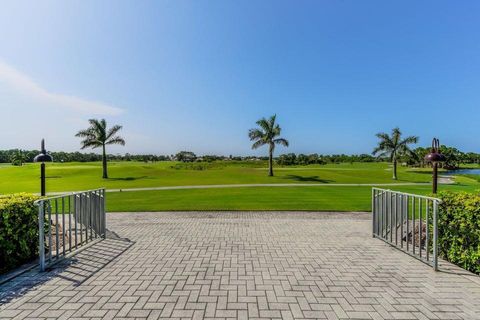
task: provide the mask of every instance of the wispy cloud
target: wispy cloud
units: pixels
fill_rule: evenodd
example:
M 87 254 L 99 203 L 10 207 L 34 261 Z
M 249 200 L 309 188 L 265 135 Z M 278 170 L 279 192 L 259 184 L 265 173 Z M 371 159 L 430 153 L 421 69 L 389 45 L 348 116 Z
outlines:
M 73 96 L 55 93 L 49 91 L 33 80 L 27 75 L 21 72 L 4 62 L 0 60 L 0 81 L 20 92 L 23 94 L 39 100 L 43 103 L 46 103 L 71 109 L 89 115 L 117 115 L 123 113 L 122 109 L 100 102 Z

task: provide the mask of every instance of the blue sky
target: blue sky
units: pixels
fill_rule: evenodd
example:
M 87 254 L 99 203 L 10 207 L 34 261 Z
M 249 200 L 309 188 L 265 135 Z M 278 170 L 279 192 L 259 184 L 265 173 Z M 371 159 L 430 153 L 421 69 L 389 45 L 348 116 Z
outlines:
M 48 149 L 74 151 L 79 149 L 79 140 L 73 136 L 92 117 L 105 117 L 109 122 L 123 124 L 127 147 L 112 147 L 111 152 L 170 154 L 185 149 L 201 154 L 264 154 L 265 150 L 251 151 L 247 133 L 258 118 L 275 113 L 291 146 L 287 149 L 279 147 L 276 152 L 331 153 L 370 153 L 376 142 L 375 133 L 399 126 L 404 133 L 420 136 L 421 145 L 428 145 L 435 135 L 441 142 L 468 151 L 480 152 L 480 2 L 476 1 L 212 1 L 176 1 L 4 1 L 0 13 L 0 107 L 1 125 L 0 148 L 36 148 L 42 135 L 46 137 Z

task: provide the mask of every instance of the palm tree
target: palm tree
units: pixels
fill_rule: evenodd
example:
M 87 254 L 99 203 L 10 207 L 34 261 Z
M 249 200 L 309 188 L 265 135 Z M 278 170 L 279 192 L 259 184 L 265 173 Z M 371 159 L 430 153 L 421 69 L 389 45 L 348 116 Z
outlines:
M 403 155 L 414 153 L 409 147 L 408 144 L 416 144 L 419 139 L 417 136 L 410 136 L 404 139 L 403 140 L 401 136 L 402 134 L 398 126 L 392 130 L 392 135 L 390 136 L 386 133 L 379 133 L 375 135 L 380 139 L 377 147 L 373 150 L 372 154 L 381 157 L 388 156 L 393 164 L 393 179 L 397 180 L 397 159 Z
M 281 131 L 281 129 L 279 125 L 275 123 L 276 119 L 276 115 L 272 115 L 269 119 L 263 118 L 257 121 L 256 123 L 260 128 L 254 128 L 249 130 L 249 136 L 250 140 L 254 142 L 251 149 L 256 149 L 264 145 L 269 145 L 269 176 L 273 176 L 273 155 L 276 143 L 288 147 L 290 142 L 283 138 L 279 138 Z
M 116 125 L 107 130 L 107 125 L 105 119 L 100 120 L 94 119 L 89 119 L 90 127 L 84 130 L 79 131 L 75 136 L 78 137 L 85 138 L 81 142 L 82 145 L 81 150 L 89 147 L 94 148 L 102 147 L 103 178 L 106 179 L 108 178 L 107 168 L 106 145 L 119 144 L 123 146 L 125 145 L 125 140 L 119 136 L 115 134 L 122 129 L 122 126 Z
M 24 153 L 20 150 L 16 150 L 14 154 L 12 155 L 11 160 L 12 164 L 16 166 L 22 166 L 25 161 L 26 163 L 26 157 Z

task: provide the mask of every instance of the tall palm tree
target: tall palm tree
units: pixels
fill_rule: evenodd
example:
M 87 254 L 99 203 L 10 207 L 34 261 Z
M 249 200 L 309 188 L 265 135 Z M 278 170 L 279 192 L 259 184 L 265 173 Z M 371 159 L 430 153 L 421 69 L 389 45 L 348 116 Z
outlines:
M 290 142 L 283 138 L 279 138 L 281 131 L 281 129 L 279 125 L 275 123 L 276 119 L 276 115 L 272 115 L 269 119 L 263 118 L 257 121 L 256 123 L 260 128 L 254 128 L 249 130 L 249 136 L 250 140 L 254 142 L 251 149 L 256 149 L 264 145 L 269 145 L 269 176 L 273 176 L 273 155 L 276 143 L 288 147 Z
M 106 179 L 108 178 L 107 168 L 106 145 L 119 144 L 123 146 L 125 145 L 125 140 L 119 136 L 115 134 L 123 128 L 119 125 L 115 125 L 107 130 L 107 125 L 105 119 L 100 120 L 94 119 L 89 119 L 90 127 L 84 130 L 79 131 L 76 135 L 77 137 L 85 138 L 81 141 L 81 150 L 89 147 L 94 148 L 102 147 L 103 178 Z
M 392 130 L 391 137 L 386 133 L 379 133 L 375 135 L 380 139 L 377 147 L 373 150 L 372 155 L 378 155 L 379 157 L 388 156 L 393 164 L 393 179 L 397 181 L 397 162 L 398 158 L 406 154 L 410 154 L 414 152 L 409 148 L 408 144 L 416 144 L 419 139 L 417 136 L 410 136 L 406 138 L 402 139 L 402 134 L 399 128 L 397 127 Z

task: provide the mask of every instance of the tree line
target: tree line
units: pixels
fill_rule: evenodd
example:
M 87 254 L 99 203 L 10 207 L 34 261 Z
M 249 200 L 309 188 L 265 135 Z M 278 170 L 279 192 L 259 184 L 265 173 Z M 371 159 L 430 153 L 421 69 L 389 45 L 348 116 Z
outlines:
M 20 165 L 24 163 L 33 162 L 34 157 L 39 154 L 40 150 L 29 150 L 12 149 L 8 150 L 0 150 L 0 163 L 11 163 L 15 165 Z M 87 162 L 102 161 L 102 155 L 96 153 L 66 152 L 60 151 L 58 152 L 49 152 L 49 154 L 53 156 L 54 162 Z M 166 161 L 171 160 L 171 156 L 165 155 L 143 154 L 133 154 L 128 153 L 124 154 L 107 154 L 106 158 L 110 161 L 138 161 L 149 162 Z
M 125 145 L 125 140 L 117 134 L 122 128 L 119 124 L 108 128 L 105 119 L 90 119 L 88 128 L 77 132 L 76 137 L 82 138 L 81 149 L 92 148 L 101 148 L 101 154 L 93 153 L 69 152 L 50 152 L 55 162 L 85 162 L 102 161 L 103 173 L 103 178 L 108 178 L 107 161 L 137 161 L 150 162 L 174 160 L 185 162 L 207 162 L 227 160 L 243 161 L 248 160 L 268 160 L 268 175 L 273 177 L 273 161 L 279 165 L 300 165 L 338 163 L 373 162 L 390 161 L 393 165 L 393 179 L 397 178 L 397 164 L 422 167 L 428 165 L 425 160 L 425 156 L 430 152 L 431 148 L 427 147 L 418 147 L 412 150 L 409 145 L 418 143 L 418 137 L 414 136 L 403 137 L 399 128 L 394 128 L 391 134 L 381 132 L 376 135 L 379 140 L 377 145 L 371 154 L 349 155 L 341 154 L 337 155 L 305 154 L 287 153 L 274 158 L 275 145 L 289 147 L 289 141 L 281 136 L 281 128 L 276 121 L 276 114 L 268 118 L 262 118 L 256 122 L 257 127 L 249 130 L 248 136 L 253 143 L 252 150 L 264 146 L 268 146 L 268 156 L 264 157 L 250 156 L 245 157 L 233 156 L 204 155 L 199 157 L 191 151 L 181 151 L 174 155 L 134 154 L 107 154 L 105 146 L 115 144 Z M 456 169 L 462 164 L 480 164 L 480 154 L 471 152 L 462 152 L 455 148 L 442 145 L 439 151 L 446 157 L 446 161 L 440 164 L 445 169 Z M 11 163 L 15 165 L 21 165 L 26 162 L 33 162 L 34 157 L 41 151 L 31 150 L 9 149 L 11 150 L 0 150 L 0 163 Z
M 190 151 L 181 151 L 173 155 L 137 154 L 107 154 L 108 161 L 131 161 L 148 162 L 171 161 L 193 162 L 234 161 L 243 161 L 268 160 L 269 156 L 245 156 L 201 155 L 197 155 Z M 313 153 L 315 154 L 304 154 L 286 153 L 273 158 L 278 165 L 288 166 L 293 165 L 326 164 L 333 163 L 372 162 L 383 162 L 390 160 L 384 157 L 376 157 L 369 154 L 350 155 L 344 154 L 336 154 L 328 155 Z M 453 169 L 457 168 L 462 164 L 480 164 L 480 154 L 472 152 L 463 152 L 455 148 L 442 145 L 439 150 L 445 156 L 447 161 L 442 164 L 445 169 Z M 27 150 L 11 149 L 9 150 L 0 150 L 0 163 L 10 163 L 18 165 L 25 163 L 32 162 L 34 157 L 41 151 L 37 150 Z M 94 153 L 70 152 L 48 152 L 53 157 L 55 162 L 89 162 L 102 161 L 102 155 Z M 425 155 L 430 152 L 430 147 L 418 147 L 413 149 L 411 154 L 403 155 L 399 157 L 399 162 L 404 165 L 415 167 L 425 167 L 429 165 L 424 159 Z
M 301 154 L 289 153 L 280 155 L 277 159 L 277 163 L 280 165 L 303 165 L 316 164 L 341 163 L 366 162 L 370 162 L 385 161 L 384 159 L 380 159 L 368 154 L 350 155 L 342 154 L 324 155 L 315 153 L 313 154 Z
M 250 161 L 261 160 L 265 161 L 270 158 L 267 156 L 237 156 L 231 155 L 227 156 L 219 155 L 197 155 L 190 151 L 181 151 L 175 154 L 169 155 L 141 154 L 107 154 L 106 156 L 109 161 L 130 161 L 149 162 L 170 161 L 193 162 L 234 161 Z M 370 155 L 365 154 L 357 155 L 343 155 L 345 154 L 336 155 L 308 154 L 310 155 L 289 153 L 280 155 L 273 158 L 279 165 L 295 165 L 318 164 L 334 163 L 353 162 L 365 162 L 382 161 Z M 0 163 L 11 163 L 17 165 L 32 162 L 34 157 L 41 151 L 37 150 L 29 150 L 12 149 L 8 150 L 0 150 Z M 102 154 L 92 153 L 54 151 L 48 153 L 53 156 L 54 162 L 89 162 L 102 161 Z

